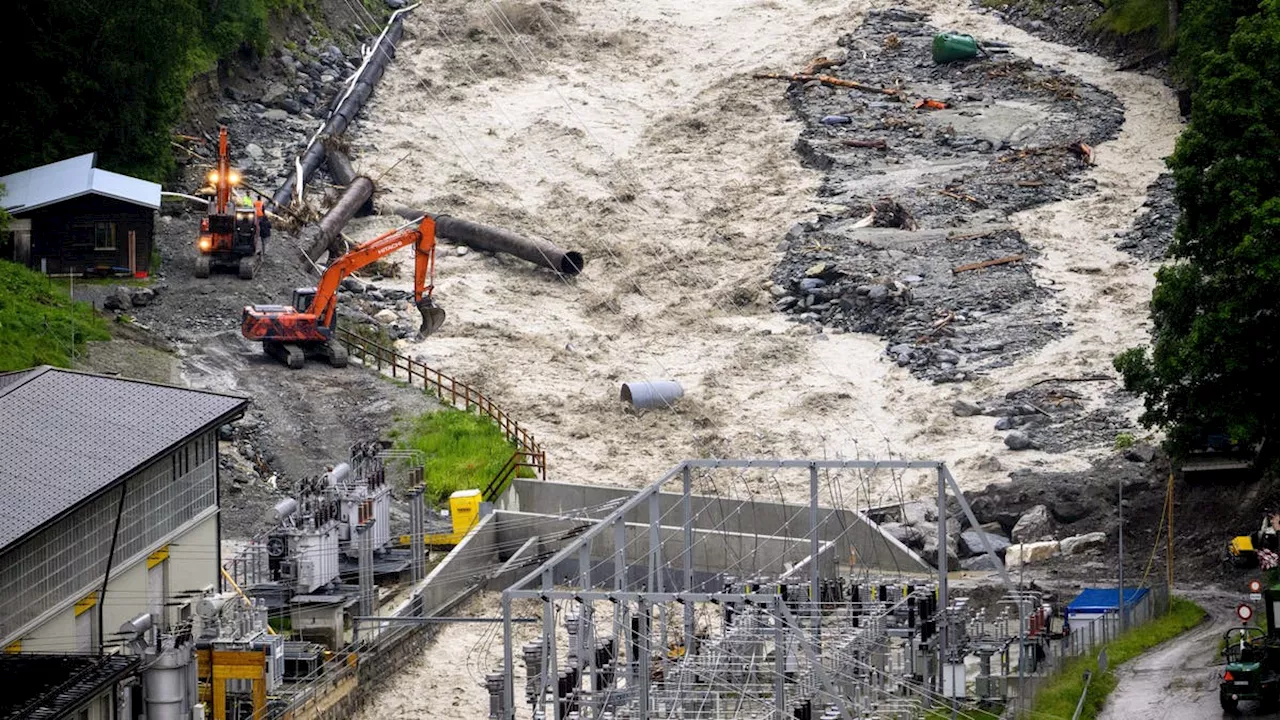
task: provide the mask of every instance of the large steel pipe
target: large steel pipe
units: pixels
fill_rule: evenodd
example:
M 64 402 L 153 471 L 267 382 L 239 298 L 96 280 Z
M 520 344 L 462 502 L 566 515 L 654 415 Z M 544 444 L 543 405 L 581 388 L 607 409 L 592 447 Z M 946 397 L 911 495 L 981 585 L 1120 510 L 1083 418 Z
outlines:
M 402 11 L 397 11 L 357 75 L 347 93 L 338 97 L 336 107 L 317 136 L 313 138 L 300 159 L 302 183 L 306 183 L 325 158 L 323 138 L 339 136 L 344 132 L 368 99 L 395 53 L 397 44 L 403 34 Z M 287 206 L 294 198 L 298 172 L 289 172 L 285 181 L 272 197 L 271 208 Z
M 568 276 L 578 275 L 585 264 L 585 260 L 580 252 L 564 250 L 549 242 L 527 238 L 509 231 L 445 215 L 434 215 L 437 236 L 461 243 L 481 251 L 506 253 Z M 419 210 L 401 207 L 394 210 L 397 215 L 411 220 L 430 214 Z
M 370 204 L 374 188 L 373 182 L 365 176 L 358 176 L 350 183 L 338 201 L 319 221 L 319 232 L 306 253 L 312 261 L 318 260 L 327 249 L 334 258 L 342 253 L 337 252 L 337 243 L 346 224 L 365 207 Z
M 683 388 L 677 381 L 661 380 L 622 383 L 619 400 L 629 403 L 636 409 L 645 409 L 657 407 L 668 407 L 683 396 L 684 392 Z

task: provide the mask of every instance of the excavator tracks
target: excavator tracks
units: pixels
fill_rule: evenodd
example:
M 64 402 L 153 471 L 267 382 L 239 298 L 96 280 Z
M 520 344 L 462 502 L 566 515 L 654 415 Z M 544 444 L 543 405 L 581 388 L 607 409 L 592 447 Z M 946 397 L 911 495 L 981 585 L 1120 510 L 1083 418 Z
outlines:
M 264 341 L 263 346 L 266 353 L 287 365 L 291 369 L 301 369 L 305 364 L 305 352 L 301 346 L 294 344 L 289 344 L 272 341 Z

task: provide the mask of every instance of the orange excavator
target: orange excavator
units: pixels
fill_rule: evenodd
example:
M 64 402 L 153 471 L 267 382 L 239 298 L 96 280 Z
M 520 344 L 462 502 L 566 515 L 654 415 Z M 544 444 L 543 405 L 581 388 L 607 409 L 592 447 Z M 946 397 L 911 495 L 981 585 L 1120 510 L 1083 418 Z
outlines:
M 238 171 L 231 167 L 228 148 L 227 127 L 221 126 L 219 133 L 219 153 L 216 167 L 206 178 L 214 190 L 214 198 L 210 201 L 209 212 L 202 221 L 198 244 L 199 255 L 196 260 L 195 277 L 208 278 L 213 269 L 223 267 L 236 269 L 241 279 L 252 279 L 261 262 L 265 239 L 269 237 L 271 228 L 261 201 L 251 202 L 247 193 L 234 198 L 233 187 L 239 184 L 241 179 Z
M 322 355 L 334 368 L 347 365 L 347 351 L 334 338 L 337 301 L 336 293 L 342 280 L 351 274 L 401 248 L 411 245 L 415 247 L 414 298 L 422 317 L 419 338 L 425 337 L 439 328 L 445 321 L 445 311 L 433 303 L 436 237 L 434 220 L 426 216 L 359 245 L 328 266 L 316 288 L 299 288 L 294 291 L 293 306 L 255 305 L 243 308 L 242 333 L 247 339 L 262 341 L 265 352 L 297 370 L 303 366 L 308 355 Z

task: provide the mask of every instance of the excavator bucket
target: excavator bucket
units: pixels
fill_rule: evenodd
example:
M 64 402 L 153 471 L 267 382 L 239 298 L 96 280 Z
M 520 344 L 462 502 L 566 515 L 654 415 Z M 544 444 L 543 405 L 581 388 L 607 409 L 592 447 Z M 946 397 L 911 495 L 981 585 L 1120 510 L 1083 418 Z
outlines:
M 436 306 L 430 297 L 426 297 L 418 303 L 418 307 L 423 319 L 418 335 L 419 339 L 424 338 L 432 334 L 444 324 L 446 317 L 444 309 Z

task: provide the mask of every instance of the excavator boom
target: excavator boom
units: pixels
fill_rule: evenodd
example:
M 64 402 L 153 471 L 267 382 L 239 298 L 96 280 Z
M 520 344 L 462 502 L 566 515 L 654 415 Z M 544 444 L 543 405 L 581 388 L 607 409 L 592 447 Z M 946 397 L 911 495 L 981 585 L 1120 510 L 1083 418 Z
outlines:
M 326 354 L 334 365 L 345 364 L 345 356 L 331 340 L 336 314 L 337 291 L 344 278 L 399 249 L 411 245 L 415 247 L 414 297 L 422 318 L 419 337 L 425 337 L 438 329 L 445 320 L 444 310 L 434 305 L 435 226 L 432 219 L 425 216 L 412 223 L 369 240 L 345 254 L 327 268 L 316 288 L 296 290 L 294 306 L 258 305 L 244 307 L 241 333 L 248 339 L 262 341 L 270 354 L 284 357 L 291 367 L 301 367 L 301 349 L 309 347 Z M 293 350 L 281 346 L 294 346 Z

